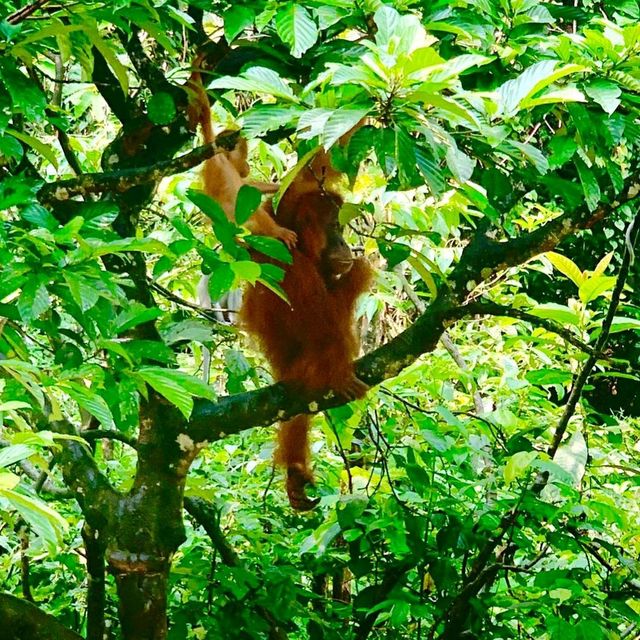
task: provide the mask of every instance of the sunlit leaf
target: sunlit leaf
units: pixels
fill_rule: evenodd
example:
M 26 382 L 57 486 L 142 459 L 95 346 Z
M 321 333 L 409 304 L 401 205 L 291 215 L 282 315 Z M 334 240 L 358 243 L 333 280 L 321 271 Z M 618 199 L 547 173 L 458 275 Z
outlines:
M 584 282 L 585 278 L 577 265 L 569 258 L 555 252 L 546 252 L 544 255 L 558 271 L 574 282 L 574 283 L 578 288 Z
M 298 3 L 290 2 L 282 8 L 278 10 L 275 21 L 277 33 L 285 44 L 289 45 L 291 53 L 294 57 L 301 57 L 310 47 L 314 45 L 318 38 L 318 30 L 316 25 L 304 5 Z

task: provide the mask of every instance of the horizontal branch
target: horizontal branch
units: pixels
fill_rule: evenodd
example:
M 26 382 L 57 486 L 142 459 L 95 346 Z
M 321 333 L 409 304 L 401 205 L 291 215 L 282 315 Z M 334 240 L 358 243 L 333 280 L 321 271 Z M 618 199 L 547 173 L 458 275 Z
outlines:
M 314 413 L 344 404 L 346 399 L 330 394 L 319 397 L 303 398 L 300 393 L 287 384 L 279 383 L 258 390 L 225 397 L 216 402 L 201 400 L 196 402 L 188 428 L 189 436 L 197 442 L 212 441 L 254 426 L 264 426 L 303 413 Z M 357 376 L 369 385 L 375 385 L 398 374 L 401 370 L 412 363 L 421 355 L 434 349 L 445 328 L 444 322 L 455 310 L 448 296 L 443 296 L 432 303 L 422 316 L 413 324 L 386 344 L 355 362 Z
M 551 250 L 567 237 L 579 230 L 590 228 L 605 218 L 614 210 L 638 198 L 640 191 L 640 174 L 632 176 L 625 188 L 623 195 L 610 205 L 602 204 L 592 212 L 585 206 L 559 216 L 530 232 L 506 241 L 496 241 L 491 236 L 492 230 L 486 232 L 479 231 L 463 251 L 461 258 L 449 278 L 457 294 L 466 294 L 480 283 L 490 279 L 500 272 L 519 265 L 540 254 Z
M 620 202 L 611 207 L 603 206 L 592 212 L 585 209 L 560 216 L 527 235 L 502 242 L 494 241 L 484 233 L 479 233 L 463 251 L 460 261 L 453 271 L 450 279 L 452 287 L 443 286 L 436 298 L 416 321 L 386 344 L 361 358 L 355 364 L 357 377 L 372 386 L 396 375 L 422 355 L 434 350 L 449 321 L 455 321 L 474 313 L 478 307 L 464 304 L 472 280 L 474 286 L 501 270 L 521 264 L 538 254 L 551 250 L 562 240 L 575 231 L 589 227 L 606 217 Z M 253 391 L 222 398 L 216 402 L 197 400 L 187 428 L 189 436 L 196 442 L 212 441 L 254 426 L 265 426 L 301 413 L 314 413 L 344 404 L 345 399 L 331 394 L 320 397 L 304 398 L 292 388 L 281 383 Z M 638 196 L 635 182 L 626 191 L 625 202 Z M 564 331 L 562 336 L 579 348 L 588 347 Z M 485 312 L 503 310 L 497 305 L 485 307 Z
M 83 640 L 82 636 L 69 629 L 52 616 L 46 613 L 31 603 L 6 593 L 0 593 L 0 619 L 2 623 L 2 637 L 6 640 Z
M 186 171 L 200 164 L 204 161 L 223 151 L 229 146 L 220 139 L 218 144 L 214 143 L 203 145 L 191 151 L 176 158 L 162 161 L 150 166 L 123 169 L 119 171 L 84 174 L 74 178 L 48 183 L 42 186 L 38 193 L 38 198 L 42 204 L 51 204 L 68 200 L 74 197 L 105 192 L 121 193 L 139 185 L 156 182 L 165 177 Z M 229 137 L 237 135 L 234 131 Z

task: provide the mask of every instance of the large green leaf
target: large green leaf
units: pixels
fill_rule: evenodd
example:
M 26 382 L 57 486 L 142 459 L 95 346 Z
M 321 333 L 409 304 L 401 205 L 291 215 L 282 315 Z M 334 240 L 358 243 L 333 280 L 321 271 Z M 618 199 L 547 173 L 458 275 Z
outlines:
M 158 393 L 164 397 L 178 408 L 187 420 L 193 408 L 193 396 L 215 399 L 215 393 L 211 387 L 200 380 L 183 372 L 171 369 L 165 369 L 158 367 L 145 367 L 135 372 L 136 376 L 138 376 Z
M 246 237 L 245 240 L 252 248 L 270 257 L 280 261 L 286 264 L 292 264 L 292 258 L 291 254 L 285 245 L 277 239 L 265 236 L 252 235 Z
M 89 388 L 81 384 L 70 382 L 66 382 L 60 385 L 63 390 L 83 409 L 99 420 L 99 421 L 106 429 L 115 429 L 116 427 L 112 413 L 104 398 Z
M 569 258 L 553 251 L 544 253 L 544 255 L 551 263 L 555 268 L 568 278 L 572 280 L 577 287 L 581 286 L 585 279 L 579 267 Z
M 43 502 L 22 493 L 16 490 L 0 489 L 0 496 L 7 500 L 10 506 L 20 514 L 32 529 L 47 545 L 49 552 L 53 554 L 62 543 L 63 535 L 68 528 L 68 522 L 53 509 Z
M 279 75 L 274 70 L 264 67 L 255 66 L 250 68 L 245 72 L 239 76 L 235 77 L 231 76 L 226 76 L 216 79 L 211 83 L 210 87 L 214 89 L 233 89 L 258 93 L 261 93 L 294 102 L 299 102 L 291 89 Z
M 522 108 L 528 108 L 527 100 L 536 96 L 539 92 L 565 76 L 585 71 L 585 67 L 575 64 L 569 64 L 558 67 L 558 60 L 544 60 L 534 64 L 526 69 L 516 78 L 505 82 L 498 90 L 501 111 L 504 116 L 509 117 L 514 115 Z
M 277 11 L 275 22 L 277 33 L 285 44 L 289 45 L 293 56 L 299 58 L 311 47 L 315 44 L 318 38 L 318 30 L 316 24 L 307 10 L 304 5 L 296 2 L 289 2 Z
M 257 189 L 248 185 L 242 185 L 238 193 L 235 208 L 235 219 L 238 224 L 245 224 L 261 204 L 262 197 L 262 193 Z

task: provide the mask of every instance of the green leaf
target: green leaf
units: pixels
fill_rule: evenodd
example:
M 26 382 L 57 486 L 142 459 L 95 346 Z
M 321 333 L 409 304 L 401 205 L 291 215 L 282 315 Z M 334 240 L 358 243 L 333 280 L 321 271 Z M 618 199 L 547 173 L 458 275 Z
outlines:
M 320 141 L 327 150 L 342 136 L 348 132 L 364 118 L 369 112 L 370 108 L 357 105 L 352 106 L 340 108 L 332 112 L 327 119 L 320 137 Z
M 129 307 L 123 310 L 115 319 L 115 329 L 116 333 L 121 333 L 141 324 L 155 320 L 162 315 L 161 310 L 156 307 L 148 308 L 139 303 L 132 303 Z
M 297 58 L 301 57 L 307 50 L 315 44 L 318 38 L 318 30 L 316 24 L 303 4 L 294 2 L 290 2 L 277 12 L 275 20 L 276 30 L 282 41 L 290 47 L 292 55 Z
M 243 113 L 239 119 L 241 123 L 243 131 L 249 139 L 264 136 L 267 132 L 283 128 L 291 127 L 295 127 L 299 117 L 302 112 L 298 106 L 293 105 L 289 106 L 285 106 L 270 104 L 255 104 L 252 108 Z
M 552 139 L 549 145 L 552 154 L 548 157 L 549 165 L 553 168 L 558 168 L 562 166 L 573 157 L 578 148 L 578 145 L 574 139 L 565 135 L 555 135 Z
M 552 385 L 564 385 L 570 382 L 573 376 L 570 372 L 551 368 L 541 368 L 543 369 L 528 371 L 525 375 L 525 379 L 532 384 L 541 386 Z
M 597 208 L 601 198 L 601 190 L 597 180 L 592 170 L 581 160 L 576 157 L 575 164 L 576 168 L 577 168 L 585 198 L 589 211 L 593 211 Z
M 67 393 L 80 407 L 99 420 L 99 421 L 106 429 L 116 429 L 115 422 L 111 411 L 104 398 L 85 386 L 80 384 L 67 382 L 61 385 L 61 389 Z
M 584 71 L 587 68 L 576 64 L 568 64 L 557 68 L 558 60 L 544 60 L 534 64 L 517 77 L 504 83 L 498 90 L 498 94 L 502 114 L 507 117 L 515 115 L 520 108 L 527 108 L 527 100 L 564 76 Z
M 83 312 L 92 308 L 97 302 L 100 296 L 99 290 L 88 280 L 69 270 L 65 270 L 62 274 L 66 282 L 73 299 Z
M 479 125 L 477 119 L 471 110 L 468 109 L 452 98 L 443 96 L 433 91 L 425 91 L 419 89 L 408 96 L 408 100 L 421 102 L 426 105 L 435 107 L 444 117 L 451 117 L 462 122 L 475 127 Z
M 176 370 L 153 367 L 145 367 L 137 371 L 136 375 L 178 408 L 187 420 L 193 408 L 193 396 L 204 397 L 214 399 L 215 395 L 213 389 L 197 378 Z
M 306 553 L 315 552 L 315 557 L 320 557 L 325 554 L 331 543 L 340 533 L 341 529 L 339 523 L 330 521 L 322 524 L 310 535 L 304 540 L 300 546 L 298 553 L 302 555 Z
M 247 185 L 242 185 L 238 191 L 235 209 L 235 219 L 238 225 L 245 224 L 261 204 L 262 196 L 261 192 L 257 188 Z
M 442 170 L 430 151 L 423 147 L 416 145 L 415 149 L 416 163 L 419 170 L 423 176 L 431 192 L 434 196 L 438 196 L 445 190 L 446 184 Z
M 571 325 L 576 327 L 580 325 L 580 319 L 578 315 L 566 306 L 553 303 L 547 303 L 538 306 L 531 310 L 530 313 L 538 317 L 553 320 L 563 325 Z
M 217 334 L 217 330 L 212 329 L 212 325 L 209 321 L 192 319 L 188 319 L 182 321 L 161 326 L 160 329 L 163 341 L 166 345 L 172 345 L 180 342 L 189 341 L 193 341 L 201 343 L 209 343 L 213 341 Z
M 552 104 L 563 104 L 575 102 L 585 102 L 586 100 L 582 92 L 578 90 L 575 86 L 567 86 L 546 92 L 540 97 L 528 99 L 521 104 L 521 108 L 531 109 L 537 106 Z
M 6 159 L 19 161 L 23 157 L 24 153 L 22 145 L 13 137 L 6 135 L 2 135 L 0 138 L 0 156 Z
M 586 279 L 580 287 L 579 290 L 579 296 L 581 300 L 585 305 L 606 292 L 612 290 L 616 282 L 616 278 L 609 276 L 593 276 Z
M 258 93 L 262 93 L 267 95 L 280 98 L 294 102 L 299 102 L 290 88 L 278 74 L 274 70 L 264 67 L 255 66 L 250 68 L 240 76 L 226 76 L 216 79 L 211 83 L 210 87 L 214 89 L 233 89 Z
M 218 202 L 206 194 L 200 191 L 189 189 L 187 192 L 188 199 L 192 202 L 208 217 L 214 222 L 227 223 L 229 222 L 224 211 Z
M 615 112 L 621 102 L 620 98 L 622 91 L 618 85 L 610 81 L 602 79 L 597 79 L 590 82 L 585 88 L 586 94 L 596 102 L 606 113 L 610 115 Z
M 4 490 L 8 490 L 13 489 L 20 483 L 20 477 L 12 472 L 1 471 L 0 474 L 0 496 Z
M 53 231 L 59 227 L 59 222 L 50 212 L 39 204 L 33 203 L 20 210 L 20 216 L 34 226 Z
M 610 333 L 617 333 L 628 330 L 640 330 L 640 320 L 635 318 L 614 317 L 611 326 Z
M 160 125 L 165 125 L 174 121 L 177 112 L 173 97 L 169 94 L 164 92 L 160 92 L 153 95 L 147 104 L 147 109 L 150 120 L 154 123 Z
M 377 45 L 392 55 L 407 54 L 420 46 L 427 40 L 424 28 L 416 15 L 409 13 L 401 16 L 397 10 L 387 5 L 383 5 L 374 13 L 374 21 L 377 27 L 375 39 Z
M 431 295 L 435 298 L 437 295 L 437 286 L 435 281 L 426 264 L 423 262 L 421 254 L 409 256 L 408 261 L 421 277 L 427 286 Z
M 42 502 L 17 492 L 9 490 L 0 490 L 0 496 L 4 497 L 9 503 L 24 519 L 35 533 L 46 543 L 50 553 L 54 553 L 57 547 L 62 544 L 63 535 L 68 527 L 67 521 L 55 511 Z
M 579 267 L 569 258 L 553 251 L 544 253 L 544 255 L 551 263 L 555 268 L 572 281 L 577 287 L 581 286 L 585 279 Z
M 129 81 L 126 67 L 121 63 L 112 47 L 109 43 L 102 39 L 97 29 L 93 28 L 87 26 L 84 32 L 91 42 L 93 46 L 97 49 L 104 58 L 107 64 L 118 80 L 123 93 L 127 96 L 129 88 Z
M 131 251 L 158 254 L 171 256 L 172 254 L 166 245 L 162 242 L 153 238 L 124 238 L 108 242 L 104 242 L 95 238 L 85 238 L 85 245 L 90 250 L 92 257 L 99 257 L 111 254 L 123 253 Z M 82 248 L 77 251 L 82 251 Z
M 300 171 L 304 169 L 314 156 L 322 149 L 319 145 L 309 151 L 300 158 L 296 164 L 280 181 L 280 187 L 278 191 L 274 196 L 272 201 L 275 210 L 277 211 L 278 204 L 282 196 L 287 190 Z
M 235 5 L 231 5 L 224 13 L 224 31 L 227 42 L 230 43 L 242 32 L 253 24 L 255 17 L 255 13 L 253 9 L 245 6 Z
M 6 133 L 16 138 L 33 149 L 49 161 L 54 168 L 58 169 L 58 160 L 53 148 L 34 137 L 11 129 L 7 129 Z
M 245 237 L 246 243 L 254 249 L 268 256 L 286 264 L 292 264 L 293 259 L 286 245 L 277 239 L 265 236 L 253 235 Z
M 235 275 L 229 263 L 223 262 L 219 262 L 212 270 L 208 277 L 207 290 L 212 301 L 217 301 L 227 292 L 232 288 L 235 282 Z
M 501 147 L 511 147 L 517 150 L 529 162 L 534 165 L 540 175 L 546 174 L 549 168 L 549 164 L 547 159 L 539 149 L 529 143 L 525 143 L 514 140 L 508 140 L 510 141 L 505 141 Z
M 571 599 L 573 594 L 571 590 L 563 588 L 557 588 L 549 591 L 549 595 L 552 599 L 557 600 L 561 603 Z
M 390 270 L 408 258 L 411 254 L 411 248 L 405 244 L 394 242 L 389 242 L 379 238 L 377 241 L 378 248 L 382 256 L 387 262 L 387 268 Z
M 259 264 L 251 261 L 238 261 L 231 264 L 231 267 L 237 279 L 247 281 L 254 285 L 261 274 L 261 268 Z
M 18 68 L 15 60 L 5 52 L 0 59 L 0 78 L 3 82 L 6 89 L 11 98 L 12 106 L 12 111 L 23 114 L 30 119 L 38 119 L 42 117 L 47 104 L 47 100 L 41 89 L 27 76 Z
M 510 484 L 515 480 L 525 476 L 532 462 L 539 456 L 539 452 L 535 451 L 520 451 L 509 458 L 504 470 L 504 478 L 506 483 Z
M 461 151 L 455 146 L 449 146 L 447 150 L 446 157 L 447 165 L 460 184 L 466 183 L 471 178 L 477 161 Z
M 260 282 L 264 281 L 265 278 L 270 281 L 274 283 L 278 283 L 282 281 L 285 277 L 285 273 L 284 269 L 276 265 L 268 263 L 261 263 L 261 275 Z
M 14 445 L 7 446 L 0 449 L 0 468 L 5 468 L 30 457 L 36 453 L 34 449 L 24 444 L 16 444 Z
M 24 321 L 29 322 L 38 318 L 52 306 L 46 286 L 37 279 L 33 279 L 26 282 L 22 288 L 22 291 L 18 299 L 18 309 L 21 316 Z

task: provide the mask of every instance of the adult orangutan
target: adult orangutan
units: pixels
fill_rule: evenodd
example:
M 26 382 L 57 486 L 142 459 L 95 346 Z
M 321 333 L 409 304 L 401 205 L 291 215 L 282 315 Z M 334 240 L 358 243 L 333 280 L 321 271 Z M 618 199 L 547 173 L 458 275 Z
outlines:
M 330 390 L 346 399 L 354 399 L 365 394 L 367 387 L 354 373 L 353 361 L 358 352 L 359 344 L 354 315 L 357 298 L 369 287 L 373 272 L 365 258 L 354 258 L 343 237 L 337 214 L 343 201 L 329 186 L 336 174 L 326 154 L 320 153 L 294 180 L 281 199 L 277 211 L 278 223 L 297 233 L 297 245 L 292 250 L 293 263 L 285 268 L 285 275 L 281 285 L 288 298 L 288 303 L 260 283 L 246 290 L 240 315 L 244 327 L 255 336 L 271 367 L 275 379 L 297 386 L 302 393 L 309 394 Z M 305 486 L 313 482 L 308 438 L 310 415 L 299 415 L 280 425 L 275 461 L 287 470 L 286 486 L 290 504 L 298 510 L 310 509 L 317 503 L 306 495 Z

